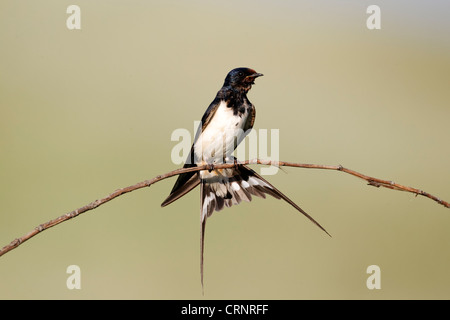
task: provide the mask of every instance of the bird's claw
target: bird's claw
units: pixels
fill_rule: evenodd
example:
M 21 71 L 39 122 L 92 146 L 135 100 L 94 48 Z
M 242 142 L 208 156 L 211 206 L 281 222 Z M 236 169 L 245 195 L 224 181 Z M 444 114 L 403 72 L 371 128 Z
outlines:
M 234 167 L 237 171 L 239 167 L 239 165 L 237 159 L 235 157 L 234 162 Z

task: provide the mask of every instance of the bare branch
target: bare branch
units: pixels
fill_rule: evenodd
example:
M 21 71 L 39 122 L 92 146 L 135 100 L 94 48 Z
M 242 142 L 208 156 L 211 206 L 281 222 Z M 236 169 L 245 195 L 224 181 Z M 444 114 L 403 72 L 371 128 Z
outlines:
M 124 194 L 141 188 L 148 187 L 157 182 L 184 173 L 205 170 L 231 168 L 237 164 L 231 163 L 224 163 L 226 164 L 207 165 L 196 167 L 178 169 L 165 174 L 156 176 L 152 179 L 143 181 L 134 185 L 119 189 L 104 197 L 94 201 L 84 206 L 45 223 L 41 224 L 25 235 L 12 241 L 11 243 L 3 247 L 0 251 L 0 256 L 16 248 L 24 242 L 35 236 L 41 232 L 88 211 L 92 210 L 109 201 Z M 429 198 L 450 209 L 450 204 L 428 193 L 418 189 L 401 185 L 388 180 L 384 180 L 368 176 L 346 168 L 340 165 L 336 166 L 309 164 L 303 164 L 279 161 L 271 161 L 256 159 L 237 163 L 243 165 L 252 164 L 271 165 L 280 167 L 282 166 L 317 169 L 332 170 L 341 171 L 362 179 L 368 182 L 368 185 L 396 190 L 404 191 Z

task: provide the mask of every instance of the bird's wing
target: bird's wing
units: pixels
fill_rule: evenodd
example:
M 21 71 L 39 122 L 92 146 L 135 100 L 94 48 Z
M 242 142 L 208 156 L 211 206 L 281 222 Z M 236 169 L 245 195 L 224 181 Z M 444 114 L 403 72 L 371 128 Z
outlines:
M 250 113 L 244 126 L 243 130 L 246 131 L 253 128 L 254 122 L 255 122 L 256 114 L 256 110 L 254 106 L 252 105 Z
M 250 110 L 245 123 L 243 127 L 244 134 L 240 136 L 239 137 L 235 146 L 235 149 L 249 133 L 253 127 L 255 121 L 256 115 L 256 110 L 254 106 L 252 104 L 251 110 Z
M 191 172 L 185 173 L 179 175 L 170 194 L 164 201 L 160 206 L 164 207 L 171 203 L 175 201 L 189 192 L 197 186 L 200 182 L 198 176 L 198 172 Z M 204 130 L 210 122 L 217 110 L 220 105 L 221 100 L 217 97 L 209 106 L 206 111 L 201 120 L 201 125 L 198 129 L 192 146 L 190 152 L 188 156 L 185 164 L 183 168 L 195 167 L 196 165 L 194 159 L 194 146 L 199 137 Z

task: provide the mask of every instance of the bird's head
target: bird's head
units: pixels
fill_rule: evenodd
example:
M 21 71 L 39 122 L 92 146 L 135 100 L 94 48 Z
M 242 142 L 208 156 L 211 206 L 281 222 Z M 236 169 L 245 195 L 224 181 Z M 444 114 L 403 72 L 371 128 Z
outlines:
M 251 85 L 254 84 L 254 80 L 258 77 L 264 74 L 258 73 L 253 69 L 247 68 L 237 68 L 232 70 L 228 74 L 225 79 L 224 86 L 230 86 L 234 89 L 241 91 L 247 92 L 251 89 Z

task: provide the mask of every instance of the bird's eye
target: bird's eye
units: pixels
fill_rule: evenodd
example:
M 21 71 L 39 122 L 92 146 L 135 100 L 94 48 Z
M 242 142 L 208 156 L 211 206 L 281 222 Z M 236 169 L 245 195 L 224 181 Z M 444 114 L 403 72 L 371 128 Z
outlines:
M 239 72 L 238 75 L 240 77 L 244 76 L 243 75 L 243 72 Z

